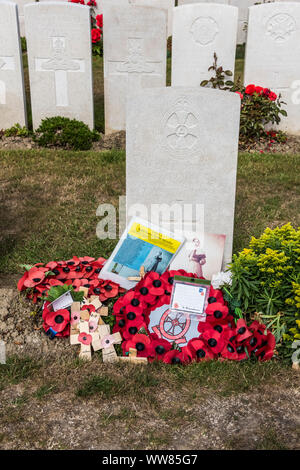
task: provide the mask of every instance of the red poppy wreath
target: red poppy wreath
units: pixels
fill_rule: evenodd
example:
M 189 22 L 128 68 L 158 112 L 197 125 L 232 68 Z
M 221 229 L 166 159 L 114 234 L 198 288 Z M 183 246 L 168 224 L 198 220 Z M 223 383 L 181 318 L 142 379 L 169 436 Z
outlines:
M 179 346 L 178 342 L 170 342 L 159 329 L 150 328 L 151 320 L 151 314 L 160 307 L 166 306 L 165 315 L 168 315 L 168 308 L 171 297 L 173 280 L 175 275 L 194 277 L 194 275 L 183 270 L 177 271 L 166 271 L 162 276 L 150 271 L 134 288 L 118 299 L 114 305 L 113 312 L 117 319 L 112 332 L 120 332 L 123 339 L 122 347 L 124 356 L 128 355 L 130 347 L 136 349 L 138 357 L 146 357 L 150 361 L 158 360 L 170 364 L 184 364 L 194 361 L 200 361 L 216 359 L 223 360 L 234 360 L 239 361 L 249 359 L 252 355 L 261 361 L 270 360 L 274 353 L 275 339 L 272 333 L 266 329 L 266 326 L 254 320 L 248 327 L 244 319 L 236 317 L 234 313 L 229 311 L 221 290 L 215 290 L 211 285 L 206 312 L 206 321 L 198 323 L 196 336 L 188 340 L 184 346 Z M 186 327 L 182 323 L 182 328 Z

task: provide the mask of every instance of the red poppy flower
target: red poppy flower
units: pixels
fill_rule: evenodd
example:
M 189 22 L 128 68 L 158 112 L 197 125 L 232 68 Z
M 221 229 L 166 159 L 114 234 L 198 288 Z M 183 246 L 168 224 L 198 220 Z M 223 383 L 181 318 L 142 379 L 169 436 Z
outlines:
M 99 42 L 101 39 L 101 30 L 99 29 L 93 28 L 91 32 L 92 42 L 95 43 Z
M 70 322 L 70 314 L 68 310 L 66 309 L 62 309 L 58 310 L 55 312 L 51 312 L 47 309 L 44 309 L 43 318 L 45 324 L 53 329 L 55 332 L 60 333 L 63 331 Z
M 184 363 L 190 362 L 191 358 L 191 354 L 190 353 L 186 348 L 182 348 L 182 351 L 176 350 L 171 350 L 164 355 L 163 360 L 164 363 L 175 365 L 186 364 Z
M 224 341 L 220 333 L 219 333 L 215 330 L 211 328 L 207 330 L 201 335 L 201 339 L 205 341 L 205 342 L 213 353 L 216 354 L 220 353 L 221 351 L 224 347 Z
M 120 316 L 116 316 L 116 322 L 113 328 L 113 333 L 120 332 L 122 335 L 123 337 L 123 332 L 126 327 L 126 322 L 124 318 Z M 127 327 L 129 327 L 129 325 L 127 322 Z M 136 333 L 138 331 L 137 327 L 136 329 Z
M 102 29 L 103 27 L 103 14 L 99 14 L 101 15 L 97 15 L 96 18 L 96 22 L 98 27 Z
M 150 334 L 152 349 L 153 347 L 153 354 L 154 358 L 158 360 L 162 360 L 164 356 L 164 354 L 171 350 L 172 345 L 171 344 L 171 343 L 166 340 L 162 338 L 159 338 L 155 333 L 151 333 L 153 334 Z
M 160 279 L 160 275 L 158 273 L 154 272 L 150 272 L 145 276 L 144 281 L 144 287 L 148 288 L 150 294 L 154 296 L 159 296 L 163 295 L 165 290 L 164 287 L 163 281 Z
M 125 312 L 125 307 L 127 306 L 128 302 L 125 297 L 124 295 L 123 297 L 121 297 L 114 303 L 113 310 L 113 314 L 116 315 L 123 315 Z
M 28 271 L 25 271 L 25 272 L 21 278 L 20 278 L 18 282 L 17 287 L 19 291 L 25 290 L 27 288 L 24 285 L 25 280 L 29 279 L 28 278 Z
M 142 301 L 143 302 L 148 304 L 151 305 L 155 304 L 157 300 L 157 296 L 152 294 L 149 292 L 149 288 L 145 285 L 145 280 L 143 279 L 135 286 L 134 290 Z
M 255 85 L 253 84 L 249 84 L 245 89 L 245 93 L 249 95 L 252 95 L 255 91 Z
M 241 99 L 242 100 L 244 96 L 241 92 L 238 91 L 234 92 L 239 95 Z
M 254 350 L 255 355 L 258 359 L 260 361 L 265 361 L 269 360 L 273 357 L 276 344 L 276 341 L 274 335 L 269 331 L 268 330 L 267 335 L 264 335 L 263 340 L 260 347 Z
M 252 336 L 252 332 L 249 330 L 245 321 L 246 320 L 240 319 L 237 321 L 236 330 L 236 341 L 239 343 L 243 341 Z
M 209 348 L 204 341 L 198 338 L 194 338 L 188 342 L 187 347 L 191 354 L 193 358 L 194 358 L 198 361 L 209 360 L 213 359 L 216 357 L 212 351 Z
M 46 268 L 36 267 L 32 267 L 27 273 L 27 277 L 28 278 L 24 279 L 23 285 L 27 288 L 31 288 L 34 287 L 40 283 L 45 279 L 45 273 L 47 270 Z
M 225 320 L 228 314 L 228 307 L 218 302 L 208 304 L 206 309 L 207 319 L 207 321 L 210 321 L 210 319 L 213 319 L 213 321 L 221 322 Z
M 84 310 L 88 310 L 89 314 L 90 314 L 96 311 L 96 309 L 94 305 L 90 304 L 86 304 L 81 307 L 82 312 Z
M 236 345 L 228 341 L 227 341 L 222 351 L 221 352 L 221 357 L 226 359 L 233 360 L 239 360 L 239 356 L 236 350 Z
M 78 341 L 83 344 L 86 345 L 90 345 L 92 342 L 92 336 L 90 334 L 83 332 L 78 335 Z
M 87 3 L 88 6 L 96 7 L 97 5 L 96 1 L 94 0 L 89 0 Z
M 138 293 L 133 290 L 131 290 L 126 293 L 124 297 L 124 301 L 126 302 L 126 307 L 128 311 L 128 309 L 129 305 L 132 312 L 133 311 L 137 314 L 142 314 L 143 312 L 147 307 L 146 303 L 144 302 L 143 302 L 142 298 Z
M 45 267 L 51 271 L 53 270 L 51 269 L 55 269 L 57 265 L 57 262 L 53 261 L 48 262 L 45 266 Z
M 128 353 L 130 348 L 133 348 L 137 350 L 137 356 L 142 357 L 147 357 L 153 354 L 153 350 L 151 346 L 151 341 L 149 337 L 147 335 L 143 334 L 136 334 L 130 339 L 124 342 L 123 343 L 122 345 L 124 356 L 127 351 Z
M 101 286 L 100 290 L 101 290 L 100 296 L 99 297 L 101 301 L 104 301 L 108 299 L 108 298 L 112 298 L 119 294 L 118 293 L 119 286 L 111 281 L 105 281 Z
M 127 321 L 123 330 L 123 337 L 126 341 L 127 340 L 131 339 L 133 336 L 137 334 L 140 329 L 145 328 L 145 330 L 147 330 L 147 326 L 145 322 L 140 318 L 142 317 L 138 317 L 138 318 L 132 321 L 128 322 Z
M 214 289 L 213 286 L 210 286 L 210 288 L 208 300 L 208 304 L 210 304 L 218 302 L 224 304 L 224 300 L 222 291 L 218 289 Z

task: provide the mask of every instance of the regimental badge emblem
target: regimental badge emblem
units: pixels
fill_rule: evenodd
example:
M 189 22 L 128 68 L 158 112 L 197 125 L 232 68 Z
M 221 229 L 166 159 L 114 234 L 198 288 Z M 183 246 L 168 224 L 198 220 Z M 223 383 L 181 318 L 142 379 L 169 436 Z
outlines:
M 296 30 L 296 22 L 293 17 L 286 13 L 280 13 L 271 17 L 267 22 L 267 27 L 266 34 L 272 38 L 275 42 L 280 43 L 287 41 L 292 35 Z
M 205 46 L 212 43 L 215 39 L 219 32 L 219 28 L 217 22 L 211 17 L 198 17 L 191 25 L 190 31 L 196 43 L 201 44 L 199 45 Z
M 171 156 L 186 158 L 200 152 L 199 148 L 200 144 L 200 121 L 198 116 L 188 98 L 183 96 L 179 98 L 171 108 L 164 115 L 162 126 L 162 137 L 161 142 L 163 147 L 168 150 Z

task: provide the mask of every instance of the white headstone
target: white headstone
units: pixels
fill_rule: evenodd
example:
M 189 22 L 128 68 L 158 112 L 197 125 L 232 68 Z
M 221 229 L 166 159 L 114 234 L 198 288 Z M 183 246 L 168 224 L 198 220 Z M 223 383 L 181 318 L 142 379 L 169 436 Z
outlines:
M 0 340 L 0 364 L 6 364 L 6 346 L 4 342 L 5 341 Z
M 231 260 L 232 246 L 239 128 L 240 108 L 240 98 L 236 93 L 198 87 L 167 87 L 163 88 L 142 90 L 128 96 L 126 152 L 127 157 L 126 182 L 127 212 L 128 218 L 135 204 L 145 205 L 148 211 L 147 216 L 154 221 L 151 215 L 151 205 L 156 204 L 184 208 L 185 226 L 198 221 L 192 219 L 196 213 L 195 205 L 204 205 L 204 230 L 208 233 L 226 234 L 225 263 Z M 165 213 L 158 218 L 159 207 L 152 205 L 152 214 L 156 221 L 160 219 L 162 226 L 168 227 Z M 187 204 L 192 204 L 194 213 L 189 221 L 185 209 Z M 177 226 L 178 221 L 175 216 L 171 221 Z
M 34 0 L 15 0 L 15 4 L 16 3 L 18 7 L 19 25 L 20 31 L 20 35 L 21 37 L 25 37 L 25 33 L 24 14 L 24 5 L 26 4 L 33 3 L 36 1 Z
M 46 2 L 25 6 L 25 21 L 30 81 L 33 124 L 34 129 L 38 127 L 43 118 L 57 116 L 62 116 L 83 121 L 92 129 L 94 125 L 93 100 L 92 71 L 90 7 L 62 2 Z
M 224 69 L 234 71 L 236 48 L 236 41 L 238 12 L 237 8 L 226 5 L 208 4 L 194 4 L 175 8 L 173 18 L 172 62 L 172 86 L 200 86 L 201 81 L 210 78 L 212 73 L 207 70 L 212 65 L 214 58 L 214 52 L 216 52 L 218 59 L 218 64 L 223 66 Z
M 245 84 L 254 84 L 265 88 L 269 88 L 277 94 L 281 93 L 283 101 L 287 103 L 286 109 L 288 114 L 287 118 L 283 118 L 280 125 L 281 129 L 293 133 L 300 134 L 300 3 L 279 2 L 250 7 L 247 43 L 245 61 L 245 73 L 244 80 Z
M 21 51 L 18 25 L 17 8 L 15 3 L 2 1 L 0 4 L 0 129 L 7 129 L 18 123 L 22 126 L 26 126 L 26 113 L 24 87 L 22 58 Z
M 167 14 L 165 10 L 154 8 L 128 5 L 127 0 L 103 0 L 104 31 L 103 35 L 104 47 L 104 77 L 105 99 L 105 129 L 107 133 L 124 130 L 126 121 L 126 100 L 128 91 L 137 91 L 141 88 L 166 86 L 166 55 L 167 43 L 166 39 L 167 21 Z
M 173 9 L 175 5 L 175 0 L 129 0 L 130 5 L 143 6 L 147 6 L 165 9 L 168 13 L 168 23 L 167 36 L 171 36 L 172 34 L 173 11 Z
M 229 4 L 230 0 L 178 0 L 178 6 L 181 6 L 189 4 L 206 3 L 224 4 Z

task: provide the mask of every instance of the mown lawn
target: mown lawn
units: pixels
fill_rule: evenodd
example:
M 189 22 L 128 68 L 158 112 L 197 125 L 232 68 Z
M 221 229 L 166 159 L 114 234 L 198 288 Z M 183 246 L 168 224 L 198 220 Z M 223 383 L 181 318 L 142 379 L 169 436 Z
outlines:
M 220 362 L 194 363 L 187 367 L 173 367 L 158 363 L 152 363 L 145 367 L 120 364 L 109 365 L 101 363 L 100 357 L 97 353 L 90 364 L 70 357 L 55 361 L 13 356 L 9 358 L 7 365 L 0 367 L 0 448 L 5 449 L 204 449 L 265 449 L 272 450 L 297 448 L 296 411 L 297 375 L 291 369 L 276 362 L 260 363 L 236 363 Z
M 95 213 L 100 203 L 111 203 L 118 208 L 119 196 L 125 195 L 125 151 L 97 152 L 70 152 L 40 149 L 23 151 L 0 151 L 0 218 L 1 222 L 0 271 L 4 273 L 14 273 L 19 271 L 19 264 L 26 263 L 44 262 L 54 259 L 69 259 L 72 255 L 109 256 L 116 242 L 112 240 L 99 240 L 96 236 L 96 227 L 100 219 Z M 300 224 L 299 207 L 299 171 L 300 155 L 247 154 L 242 152 L 239 156 L 238 167 L 234 242 L 234 252 L 240 251 L 248 242 L 251 236 L 258 236 L 267 225 L 271 227 L 291 221 L 295 225 Z

